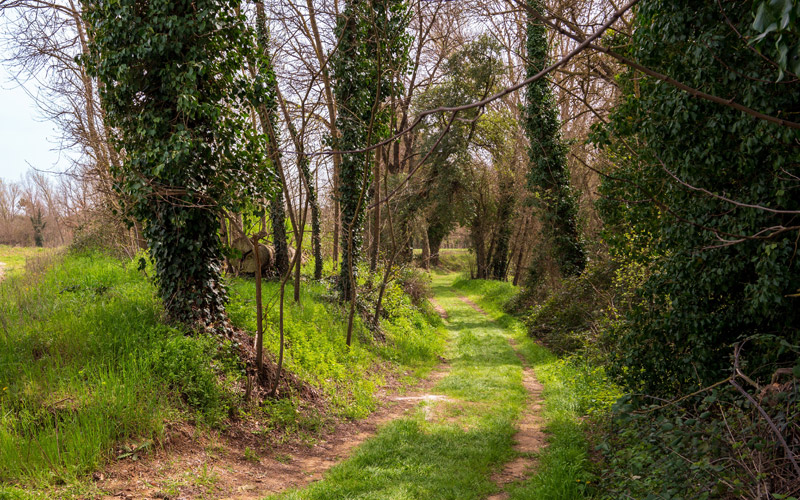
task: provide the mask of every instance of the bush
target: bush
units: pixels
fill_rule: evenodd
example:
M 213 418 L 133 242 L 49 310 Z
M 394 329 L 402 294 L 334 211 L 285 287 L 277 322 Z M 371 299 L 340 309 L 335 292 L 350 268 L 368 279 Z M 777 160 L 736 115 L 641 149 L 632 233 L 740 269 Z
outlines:
M 581 275 L 564 279 L 559 287 L 541 302 L 531 307 L 525 316 L 524 320 L 531 336 L 540 340 L 557 353 L 569 353 L 584 349 L 595 349 L 600 339 L 603 323 L 610 314 L 614 314 L 614 299 L 616 292 L 613 287 L 614 267 L 610 262 L 593 261 Z
M 402 267 L 398 272 L 396 280 L 402 289 L 404 293 L 410 297 L 413 304 L 418 306 L 432 296 L 431 281 L 429 274 L 423 272 L 418 269 L 407 267 Z

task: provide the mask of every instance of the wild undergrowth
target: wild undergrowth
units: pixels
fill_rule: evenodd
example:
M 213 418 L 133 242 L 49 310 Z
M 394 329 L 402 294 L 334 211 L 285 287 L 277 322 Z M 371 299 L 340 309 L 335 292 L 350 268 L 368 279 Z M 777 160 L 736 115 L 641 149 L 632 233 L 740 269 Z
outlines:
M 354 337 L 359 340 L 349 347 L 344 344 L 348 311 L 337 304 L 332 293 L 324 283 L 304 282 L 301 288 L 300 303 L 293 303 L 293 286 L 287 285 L 284 322 L 285 346 L 285 366 L 301 379 L 321 389 L 337 414 L 344 417 L 357 418 L 367 415 L 375 406 L 374 389 L 383 382 L 386 371 L 377 369 L 376 362 L 391 362 L 422 375 L 434 365 L 443 348 L 443 338 L 436 328 L 440 322 L 433 312 L 422 306 L 415 306 L 397 282 L 389 282 L 382 303 L 383 314 L 380 326 L 381 342 L 374 341 L 375 332 L 365 324 L 360 315 L 355 316 Z M 255 305 L 255 286 L 253 280 L 233 280 L 230 289 L 231 302 L 227 308 L 234 326 L 253 332 L 256 328 Z M 276 353 L 279 347 L 279 283 L 265 281 L 262 286 L 266 314 L 264 344 L 268 351 Z
M 243 404 L 244 373 L 234 346 L 217 336 L 192 334 L 165 323 L 162 305 L 151 282 L 134 261 L 127 263 L 99 253 L 68 253 L 45 263 L 39 262 L 0 284 L 0 498 L 19 488 L 45 491 L 50 485 L 79 483 L 89 472 L 131 449 L 145 450 L 157 443 L 168 422 L 187 420 L 203 427 L 225 429 L 231 414 L 263 419 L 267 427 L 314 431 L 320 422 L 297 411 L 301 403 L 290 398 L 252 409 Z M 329 300 L 324 285 L 304 282 L 300 304 L 293 304 L 289 290 L 286 308 L 286 369 L 320 389 L 338 415 L 356 417 L 365 415 L 374 405 L 373 391 L 391 367 L 421 369 L 431 366 L 442 343 L 436 326 L 397 289 L 390 289 L 385 325 L 387 343 L 374 342 L 371 332 L 358 322 L 356 341 L 349 350 L 344 345 L 345 317 L 339 305 Z M 253 282 L 239 278 L 230 280 L 230 316 L 236 326 L 254 331 Z M 277 308 L 269 300 L 278 285 L 265 284 L 265 303 L 273 305 L 268 310 L 265 349 L 274 358 L 277 345 Z

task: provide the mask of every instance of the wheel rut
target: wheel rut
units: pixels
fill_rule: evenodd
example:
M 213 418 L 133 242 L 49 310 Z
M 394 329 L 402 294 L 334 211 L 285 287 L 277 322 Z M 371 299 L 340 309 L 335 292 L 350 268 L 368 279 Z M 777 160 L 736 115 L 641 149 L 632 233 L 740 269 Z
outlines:
M 543 406 L 543 387 L 525 358 L 518 351 L 518 345 L 515 339 L 508 337 L 508 341 L 523 366 L 523 385 L 528 395 L 528 403 L 518 423 L 518 430 L 514 437 L 515 441 L 514 449 L 520 455 L 505 464 L 502 469 L 493 474 L 492 479 L 501 491 L 488 497 L 487 500 L 505 500 L 509 498 L 509 494 L 505 490 L 506 486 L 512 483 L 524 480 L 533 473 L 537 464 L 536 455 L 548 444 L 544 430 L 544 420 L 542 416 Z M 481 307 L 467 297 L 457 294 L 460 300 L 478 312 L 487 315 Z

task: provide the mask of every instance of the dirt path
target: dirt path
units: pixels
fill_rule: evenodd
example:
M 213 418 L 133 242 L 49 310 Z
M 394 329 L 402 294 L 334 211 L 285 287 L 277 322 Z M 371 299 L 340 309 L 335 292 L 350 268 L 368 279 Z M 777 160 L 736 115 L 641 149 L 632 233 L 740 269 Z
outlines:
M 377 392 L 380 408 L 364 420 L 343 422 L 322 436 L 315 436 L 312 444 L 302 443 L 297 436 L 290 442 L 264 445 L 270 438 L 247 427 L 236 428 L 234 423 L 225 433 L 205 431 L 186 425 L 169 429 L 163 445 L 134 462 L 129 458 L 114 462 L 101 473 L 96 474 L 97 498 L 109 499 L 161 499 L 184 500 L 199 498 L 254 500 L 292 488 L 302 487 L 323 477 L 324 473 L 351 455 L 358 446 L 374 436 L 383 425 L 403 417 L 421 403 L 454 403 L 447 396 L 432 393 L 434 386 L 450 372 L 450 364 L 443 363 L 425 379 L 412 388 L 404 390 L 396 378 Z M 491 477 L 500 490 L 510 483 L 526 478 L 537 463 L 533 457 L 545 444 L 541 416 L 541 385 L 518 352 L 523 365 L 523 384 L 528 394 L 528 404 L 518 423 L 519 428 L 515 436 L 517 456 Z M 442 416 L 433 414 L 442 408 L 425 404 L 425 420 L 440 420 Z M 479 306 L 465 297 L 458 297 L 478 312 L 486 314 Z M 447 312 L 435 301 L 431 301 L 437 312 L 446 320 Z M 488 500 L 508 499 L 507 493 L 491 495 Z M 253 451 L 268 449 L 261 457 Z M 512 349 L 515 343 L 509 339 Z
M 425 379 L 409 390 L 401 391 L 399 383 L 393 381 L 377 392 L 380 408 L 365 419 L 340 423 L 332 431 L 316 438 L 314 445 L 292 442 L 270 447 L 269 457 L 258 457 L 247 449 L 257 449 L 265 440 L 246 430 L 230 430 L 224 435 L 214 435 L 189 427 L 171 429 L 163 447 L 137 461 L 128 459 L 114 462 L 102 472 L 95 475 L 96 485 L 103 499 L 188 499 L 196 497 L 244 500 L 261 499 L 268 495 L 303 486 L 320 479 L 326 471 L 349 456 L 354 449 L 369 438 L 373 437 L 381 426 L 403 416 L 423 401 L 437 401 L 447 398 L 430 392 L 437 382 L 447 375 L 450 366 L 444 362 Z
M 523 384 L 528 394 L 528 405 L 519 422 L 519 429 L 515 436 L 515 449 L 520 455 L 506 464 L 501 471 L 494 474 L 492 478 L 501 490 L 508 484 L 525 479 L 531 474 L 537 463 L 534 454 L 540 451 L 546 444 L 546 437 L 543 431 L 544 420 L 541 416 L 543 406 L 543 399 L 542 394 L 543 388 L 525 359 L 517 350 L 517 342 L 509 337 L 509 342 L 523 366 Z M 477 311 L 485 315 L 486 313 L 481 307 L 467 297 L 459 295 L 459 299 Z M 502 491 L 490 496 L 486 500 L 505 500 L 509 498 L 509 493 Z

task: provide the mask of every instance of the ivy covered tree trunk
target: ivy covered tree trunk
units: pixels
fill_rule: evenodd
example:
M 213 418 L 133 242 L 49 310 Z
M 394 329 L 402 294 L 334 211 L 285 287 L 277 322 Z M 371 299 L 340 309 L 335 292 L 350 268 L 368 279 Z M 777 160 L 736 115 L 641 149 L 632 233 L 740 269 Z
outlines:
M 271 166 L 265 162 L 262 141 L 247 121 L 251 107 L 263 99 L 263 88 L 240 74 L 248 58 L 256 58 L 253 35 L 239 12 L 240 2 L 229 0 L 180 0 L 168 2 L 114 1 L 84 0 L 83 5 L 88 32 L 89 54 L 82 59 L 90 75 L 99 79 L 107 126 L 114 130 L 114 147 L 125 151 L 124 162 L 110 169 L 130 213 L 141 223 L 155 266 L 160 295 L 169 318 L 198 329 L 225 325 L 225 291 L 221 278 L 222 253 L 217 221 L 227 210 L 238 211 L 245 200 L 273 196 Z
M 441 245 L 445 237 L 449 231 L 447 225 L 436 220 L 429 222 L 427 230 L 427 236 L 429 247 L 430 266 L 437 267 L 440 263 L 439 254 Z
M 278 92 L 277 83 L 269 47 L 269 36 L 263 2 L 257 1 L 256 8 L 257 40 L 261 56 L 256 67 L 256 75 L 258 80 L 263 83 L 265 90 L 265 98 L 257 109 L 263 132 L 268 136 L 269 140 L 267 147 L 270 159 L 275 167 L 280 169 L 281 155 L 279 144 L 280 140 L 277 112 L 278 108 L 277 99 Z M 279 276 L 283 276 L 289 269 L 289 255 L 286 234 L 286 216 L 283 198 L 285 186 L 280 186 L 284 188 L 269 200 L 269 210 L 275 256 L 275 269 Z
M 577 201 L 571 188 L 567 160 L 567 147 L 561 139 L 557 109 L 547 79 L 540 79 L 529 84 L 526 89 L 526 106 L 524 114 L 525 131 L 529 141 L 530 168 L 528 178 L 528 185 L 533 194 L 533 201 L 541 214 L 543 231 L 551 247 L 553 256 L 563 276 L 578 275 L 585 267 L 586 259 L 579 232 Z M 548 45 L 546 29 L 533 15 L 529 13 L 527 28 L 527 77 L 534 76 L 548 65 Z M 531 11 L 544 14 L 544 8 L 541 0 L 528 0 L 528 6 Z
M 498 207 L 497 220 L 498 227 L 495 236 L 493 244 L 493 251 L 491 261 L 489 265 L 491 278 L 495 280 L 505 280 L 507 275 L 510 256 L 509 251 L 512 229 L 511 225 L 513 217 L 514 203 L 513 188 L 511 179 L 506 179 L 500 185 L 500 189 L 501 193 Z
M 289 269 L 290 264 L 289 259 L 288 245 L 286 235 L 286 214 L 283 199 L 283 194 L 280 193 L 271 199 L 269 204 L 270 218 L 275 256 L 275 268 L 279 276 L 284 275 Z
M 34 243 L 36 247 L 43 247 L 43 231 L 46 225 L 46 222 L 44 222 L 41 208 L 37 207 L 34 211 L 33 215 L 30 216 L 34 234 Z
M 351 0 L 346 3 L 336 27 L 338 47 L 332 62 L 335 85 L 334 92 L 338 108 L 336 119 L 339 136 L 335 141 L 341 151 L 358 150 L 376 142 L 387 132 L 391 112 L 381 103 L 392 95 L 399 95 L 401 91 L 391 72 L 405 68 L 408 56 L 408 40 L 405 32 L 408 22 L 408 6 L 401 0 L 377 0 L 371 1 Z M 370 161 L 374 156 L 374 152 L 342 153 L 338 178 L 339 198 L 341 213 L 341 244 L 342 262 L 339 280 L 342 300 L 351 300 L 357 265 L 362 255 L 364 219 L 369 198 L 368 189 L 371 177 Z
M 471 237 L 473 241 L 473 247 L 475 251 L 476 263 L 476 271 L 474 277 L 476 279 L 487 279 L 488 263 L 488 259 L 485 241 L 485 228 L 483 223 L 477 218 L 473 222 L 471 228 Z

